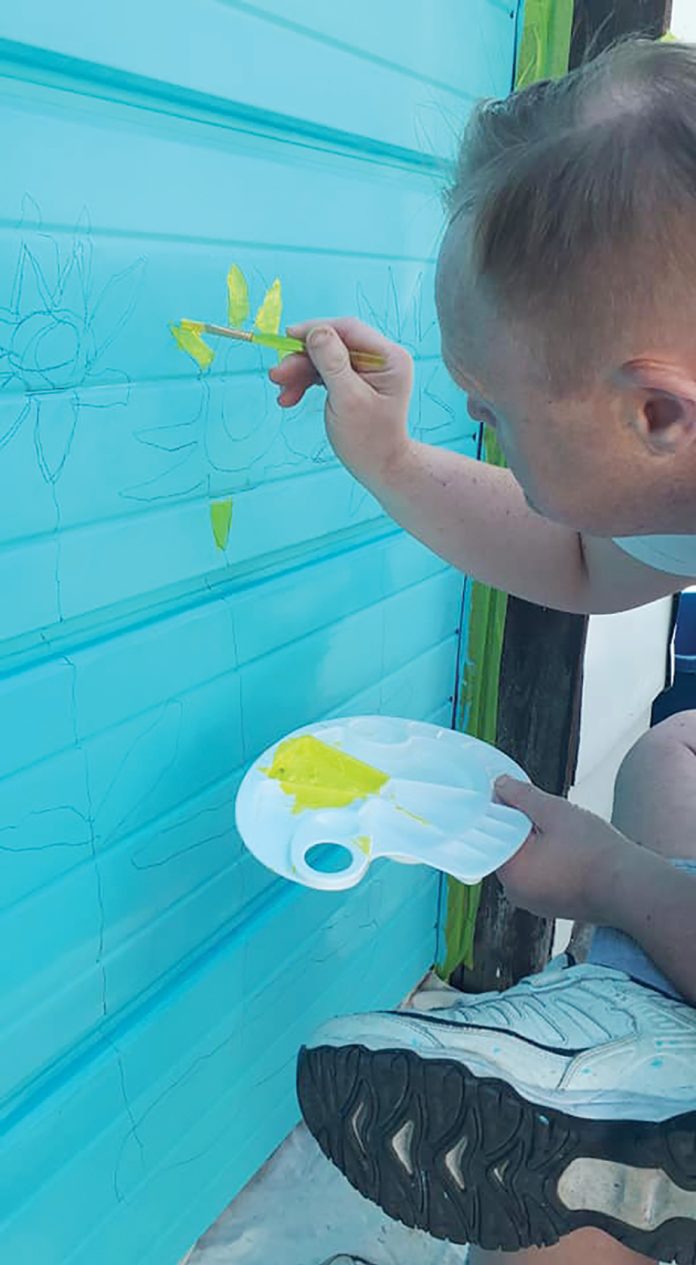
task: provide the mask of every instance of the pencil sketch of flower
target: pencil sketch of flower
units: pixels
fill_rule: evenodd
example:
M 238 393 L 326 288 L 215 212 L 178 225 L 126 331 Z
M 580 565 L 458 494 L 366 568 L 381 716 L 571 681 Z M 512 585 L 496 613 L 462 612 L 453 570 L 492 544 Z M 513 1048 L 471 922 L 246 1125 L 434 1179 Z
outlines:
M 92 279 L 92 243 L 87 218 L 82 216 L 69 249 L 62 248 L 54 236 L 43 228 L 37 205 L 27 197 L 20 229 L 21 245 L 7 303 L 0 306 L 0 450 L 9 444 L 24 426 L 32 427 L 37 463 L 45 481 L 55 485 L 68 458 L 81 410 L 128 404 L 130 382 L 126 374 L 106 364 L 107 351 L 135 308 L 144 272 L 144 260 L 139 259 L 98 288 Z
M 247 364 L 253 364 L 257 371 L 252 379 L 238 375 L 240 344 L 218 340 L 214 348 L 205 341 L 206 322 L 184 317 L 168 326 L 177 348 L 185 352 L 196 366 L 197 391 L 191 411 L 181 420 L 158 421 L 134 432 L 138 443 L 162 456 L 159 470 L 152 476 L 121 491 L 124 498 L 149 503 L 157 501 L 169 502 L 206 492 L 211 496 L 227 495 L 258 483 L 272 470 L 274 448 L 282 448 L 278 458 L 279 465 L 285 456 L 282 420 L 277 409 L 271 408 L 271 391 L 263 370 L 263 358 L 258 349 L 247 349 Z M 227 320 L 236 329 L 248 323 L 251 312 L 250 287 L 240 267 L 233 263 L 219 289 L 220 307 L 212 313 L 217 321 L 221 319 L 222 301 L 226 299 Z M 269 285 L 265 284 L 252 329 L 277 334 L 281 321 L 283 300 L 281 280 L 277 278 Z
M 361 318 L 382 331 L 388 338 L 405 346 L 416 360 L 416 368 L 411 415 L 413 432 L 417 438 L 437 442 L 440 435 L 447 437 L 458 433 L 460 426 L 459 416 L 448 399 L 448 376 L 439 354 L 423 356 L 423 349 L 431 343 L 436 321 L 432 306 L 424 293 L 424 275 L 419 271 L 411 285 L 406 302 L 400 298 L 393 270 L 388 267 L 381 299 L 376 299 L 359 284 L 356 291 L 357 309 Z

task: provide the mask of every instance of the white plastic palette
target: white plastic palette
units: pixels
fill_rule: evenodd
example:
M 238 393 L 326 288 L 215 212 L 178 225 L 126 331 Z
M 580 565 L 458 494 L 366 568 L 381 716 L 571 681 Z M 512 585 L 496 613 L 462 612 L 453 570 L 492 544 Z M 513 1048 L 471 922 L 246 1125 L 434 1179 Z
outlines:
M 530 822 L 522 813 L 492 801 L 494 779 L 504 774 L 527 780 L 525 774 L 513 761 L 489 745 L 462 734 L 427 723 L 380 716 L 364 716 L 323 722 L 297 730 L 289 739 L 310 736 L 388 776 L 378 792 L 365 795 L 342 807 L 297 809 L 298 801 L 270 772 L 281 742 L 268 749 L 246 773 L 236 800 L 236 824 L 246 847 L 267 867 L 290 880 L 318 889 L 340 890 L 355 886 L 364 876 L 372 860 L 383 857 L 402 862 L 426 864 L 471 885 L 509 861 L 530 833 Z

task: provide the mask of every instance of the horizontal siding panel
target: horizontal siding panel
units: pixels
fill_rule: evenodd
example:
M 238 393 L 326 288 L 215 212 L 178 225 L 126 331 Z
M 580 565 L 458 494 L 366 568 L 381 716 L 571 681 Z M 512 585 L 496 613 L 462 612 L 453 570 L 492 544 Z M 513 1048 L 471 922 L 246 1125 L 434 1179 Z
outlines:
M 345 700 L 370 686 L 378 684 L 386 689 L 388 676 L 403 666 L 411 668 L 415 656 L 406 649 L 401 657 L 401 644 L 408 646 L 407 628 L 403 626 L 397 647 L 386 642 L 386 603 L 332 626 L 327 635 L 323 632 L 257 660 L 241 673 L 241 701 L 248 744 L 250 753 L 256 753 L 303 722 L 302 717 L 318 716 L 345 706 Z M 440 646 L 445 636 L 451 666 L 458 633 L 455 627 L 461 601 L 461 583 L 447 573 L 442 584 L 434 585 L 433 608 L 429 622 L 431 626 L 422 642 L 413 634 L 422 649 L 429 646 L 428 638 Z M 418 620 L 416 596 L 408 608 L 410 616 Z M 310 679 L 305 668 L 308 662 L 315 664 Z M 447 601 L 438 609 L 443 589 Z M 424 586 L 423 600 L 429 602 L 428 589 Z
M 262 567 L 267 557 L 281 551 L 304 549 L 308 560 L 317 548 L 323 552 L 331 536 L 350 526 L 355 528 L 384 521 L 382 511 L 371 496 L 356 486 L 345 471 L 332 466 L 308 476 L 311 481 L 303 486 L 302 515 L 298 514 L 297 481 L 289 479 L 259 485 L 234 495 L 232 528 L 225 552 L 217 548 L 210 526 L 210 502 L 223 494 L 221 489 L 210 497 L 155 506 L 152 512 L 91 526 L 89 530 L 67 531 L 58 538 L 54 535 L 0 549 L 0 584 L 9 600 L 0 612 L 0 640 L 14 640 L 22 635 L 100 611 L 112 612 L 145 595 L 163 592 L 184 585 L 194 591 L 227 567 L 256 562 Z
M 38 766 L 32 765 L 0 784 L 0 816 L 4 845 L 0 853 L 2 875 L 0 908 L 9 906 L 37 885 L 49 884 L 60 874 L 90 854 L 93 834 L 90 823 L 90 803 L 83 752 L 74 746 Z
M 349 47 L 372 62 L 388 60 L 426 82 L 432 80 L 446 85 L 454 92 L 461 93 L 463 89 L 474 96 L 505 94 L 509 85 L 505 78 L 510 42 L 510 24 L 516 20 L 516 5 L 510 0 L 434 0 L 426 6 L 413 5 L 405 11 L 402 0 L 382 0 L 378 7 L 372 0 L 353 0 L 350 6 L 328 5 L 322 0 L 305 0 L 291 7 L 282 0 L 257 0 L 253 5 L 229 0 L 234 5 L 277 18 L 281 30 L 286 22 L 305 31 L 317 41 Z M 449 37 L 443 42 L 442 32 L 446 29 Z
M 25 504 L 13 515 L 6 501 L 2 510 L 3 553 L 11 554 L 18 545 L 37 545 L 58 568 L 58 579 L 67 570 L 53 539 L 58 519 L 66 540 L 73 540 L 72 528 L 98 525 L 104 535 L 125 516 L 138 518 L 176 502 L 186 507 L 188 501 L 246 491 L 256 484 L 281 483 L 289 477 L 315 476 L 337 467 L 324 435 L 319 397 L 310 395 L 303 407 L 280 413 L 265 377 L 273 361 L 253 348 L 248 354 L 255 372 L 223 374 L 200 381 L 192 371 L 180 382 L 138 385 L 130 388 L 118 406 L 91 407 L 89 390 L 77 415 L 86 422 L 84 432 L 76 431 L 60 482 L 58 507 L 37 461 L 33 418 L 28 414 L 7 446 L 1 488 L 8 495 L 21 477 L 35 494 L 36 517 Z M 414 434 L 434 442 L 448 443 L 461 435 L 461 400 L 439 363 L 416 361 L 417 383 L 413 416 Z M 6 434 L 10 432 L 23 411 L 22 399 L 7 392 L 0 401 Z M 60 425 L 60 406 L 55 413 L 40 400 L 40 426 Z M 380 313 L 369 311 L 370 324 L 385 324 Z M 87 467 L 94 473 L 88 485 L 80 475 Z M 177 351 L 168 335 L 165 350 Z
M 11 1148 L 0 1143 L 1 1203 L 4 1245 L 24 1262 L 23 1226 L 52 1227 L 41 1239 L 43 1265 L 78 1265 L 95 1246 L 85 1234 L 84 1208 L 117 1220 L 102 1242 L 100 1265 L 118 1261 L 118 1252 L 128 1255 L 123 1237 L 147 1235 L 147 1221 L 133 1216 L 134 1203 L 146 1204 L 150 1216 L 178 1191 L 183 1176 L 190 1194 L 199 1163 L 226 1136 L 227 1151 L 233 1111 L 235 1146 L 255 1136 L 257 1157 L 268 1144 L 265 1122 L 255 1106 L 260 1092 L 278 1091 L 292 1074 L 287 1055 L 332 1009 L 393 1004 L 412 981 L 415 952 L 402 965 L 381 963 L 374 951 L 375 935 L 397 925 L 406 900 L 429 912 L 434 935 L 434 878 L 415 889 L 405 867 L 386 885 L 377 873 L 361 891 L 342 898 L 316 894 L 303 898 L 302 941 L 288 942 L 283 907 L 296 899 L 293 892 L 253 925 L 253 935 L 219 950 L 151 1012 L 108 1045 L 53 1094 L 53 1112 L 37 1106 L 15 1124 Z M 54 1111 L 70 1116 L 70 1146 L 63 1154 L 56 1144 Z M 278 1005 L 290 1007 L 288 1032 L 274 1020 Z M 274 970 L 267 986 L 259 991 L 255 982 L 266 964 Z M 369 920 L 359 913 L 367 891 L 375 885 Z M 80 1180 L 80 1204 L 70 1198 L 76 1180 Z M 290 1108 L 285 1119 L 291 1124 L 295 1108 Z M 328 953 L 318 949 L 328 936 Z M 129 1112 L 123 1115 L 124 1092 Z
M 187 848 L 170 855 L 159 825 L 153 827 L 150 844 L 141 834 L 114 855 L 109 850 L 104 861 L 97 843 L 97 876 L 91 864 L 69 874 L 63 892 L 43 891 L 16 911 L 11 969 L 6 971 L 3 1005 L 4 1020 L 11 1028 L 10 1049 L 17 1057 L 4 1060 L 0 1082 L 1 1098 L 20 1088 L 125 1007 L 238 917 L 268 885 L 268 876 L 252 859 L 240 857 L 232 826 L 233 798 L 228 799 L 225 825 L 225 804 L 219 797 L 214 847 L 206 854 L 215 871 L 203 888 L 191 882 L 190 852 L 210 841 L 210 818 L 197 809 L 187 822 Z M 406 670 L 389 675 L 375 686 L 406 715 L 423 715 L 420 699 L 452 687 L 452 642 L 436 645 Z M 80 921 L 55 922 L 47 915 L 58 899 L 81 912 Z M 411 668 L 419 673 L 419 689 L 414 690 Z M 173 794 L 176 778 L 166 786 L 162 794 Z M 148 866 L 147 857 L 153 849 L 157 862 Z M 190 771 L 186 769 L 185 790 L 190 786 Z M 70 1023 L 60 1021 L 70 1014 Z
M 348 615 L 345 582 L 340 592 L 335 567 L 325 564 L 295 578 L 295 611 L 308 596 L 303 635 L 293 640 L 277 603 L 290 584 L 254 586 L 237 602 L 220 602 L 102 644 L 73 659 L 76 730 L 85 759 L 74 771 L 90 791 L 81 831 L 66 848 L 57 848 L 54 834 L 47 851 L 60 855 L 67 879 L 57 887 L 53 854 L 48 887 L 32 814 L 17 822 L 8 879 L 20 880 L 13 858 L 24 847 L 33 860 L 38 893 L 17 903 L 8 924 L 13 949 L 3 991 L 3 1021 L 9 1026 L 18 1058 L 6 1061 L 0 1081 L 1 1098 L 19 1088 L 166 975 L 237 916 L 266 888 L 271 877 L 242 852 L 233 828 L 233 800 L 245 762 L 284 731 L 313 717 L 344 710 L 345 699 L 361 689 L 376 696 L 370 710 L 385 710 L 384 697 L 395 711 L 425 715 L 413 695 L 414 657 L 422 696 L 443 699 L 446 713 L 458 636 L 461 580 L 413 541 L 396 536 L 376 550 L 356 550 L 353 571 L 376 575 L 373 603 Z M 278 621 L 263 620 L 270 640 L 265 648 L 243 639 L 239 657 L 223 669 L 225 649 L 238 644 L 237 627 L 251 631 L 266 611 L 264 588 L 278 607 Z M 411 584 L 391 592 L 383 572 L 391 552 L 411 558 Z M 56 902 L 82 910 L 81 920 L 52 922 L 49 912 Z M 150 693 L 115 689 L 129 664 L 134 681 L 146 681 Z M 72 1017 L 59 1046 L 56 1041 L 57 1018 L 69 1008 Z M 323 606 L 314 616 L 321 626 L 311 633 L 311 595 L 323 595 Z M 329 601 L 332 588 L 342 596 L 342 618 L 338 622 Z M 106 701 L 98 732 L 91 708 L 98 697 Z M 353 654 L 356 645 L 381 647 L 381 654 Z M 69 983 L 61 982 L 62 963 L 70 963 Z M 366 592 L 356 587 L 352 601 L 366 601 Z M 221 735 L 210 728 L 216 712 Z M 178 664 L 187 663 L 188 682 Z
M 343 555 L 360 584 L 346 584 L 345 574 L 333 556 L 293 567 L 270 580 L 252 576 L 207 593 L 207 602 L 195 597 L 177 614 L 139 624 L 120 635 L 89 641 L 69 656 L 0 679 L 0 708 L 11 729 L 15 724 L 25 742 L 5 742 L 0 770 L 0 788 L 5 791 L 2 779 L 33 764 L 35 759 L 73 747 L 76 733 L 80 741 L 149 711 L 170 698 L 175 690 L 182 696 L 232 670 L 303 639 L 389 598 L 403 600 L 403 591 L 431 581 L 441 583 L 446 565 L 422 545 L 386 523 L 382 538 L 344 550 Z M 24 735 L 21 719 L 43 700 L 50 704 L 44 724 Z M 452 585 L 458 583 L 456 575 L 450 572 Z
M 302 6 L 291 6 L 291 20 L 271 21 L 260 5 L 200 0 L 194 10 L 183 0 L 150 0 L 146 10 L 134 0 L 122 0 L 117 9 L 107 6 L 97 15 L 87 0 L 67 0 L 60 14 L 31 0 L 4 23 L 6 55 L 27 62 L 27 73 L 48 67 L 90 91 L 138 93 L 171 108 L 244 110 L 244 117 L 256 116 L 257 126 L 283 119 L 293 131 L 329 131 L 427 154 L 450 154 L 453 139 L 452 116 L 478 95 L 506 92 L 509 82 L 509 49 L 514 37 L 514 5 L 505 10 L 478 0 L 467 17 L 462 11 L 453 19 L 454 3 L 414 7 L 409 19 L 411 55 L 406 65 L 399 62 L 397 48 L 391 53 L 392 31 L 404 25 L 395 0 L 387 5 L 382 16 L 363 1 L 355 21 L 359 29 L 363 9 L 363 47 L 325 35 L 311 27 L 314 5 L 306 6 L 307 22 L 302 22 Z M 457 75 L 453 52 L 438 74 L 426 50 L 423 69 L 417 69 L 414 49 L 437 49 L 437 32 L 444 25 L 450 42 L 460 48 L 461 66 Z M 388 33 L 384 45 L 379 42 L 380 29 Z M 370 32 L 370 52 L 365 47 L 366 32 Z M 26 51 L 11 48 L 14 40 Z
M 243 247 L 255 241 L 301 257 L 315 251 L 421 260 L 431 258 L 441 226 L 437 199 L 445 174 L 413 173 L 374 160 L 358 150 L 350 155 L 320 151 L 290 138 L 249 134 L 204 119 L 170 118 L 139 107 L 90 100 L 88 111 L 79 95 L 2 77 L 3 107 L 0 132 L 4 143 L 12 143 L 19 127 L 28 144 L 12 148 L 13 162 L 4 175 L 0 222 L 12 230 L 22 221 L 29 229 L 39 221 L 52 232 L 89 235 L 95 244 L 94 285 L 100 281 L 98 244 L 124 252 L 130 243 L 129 263 L 136 263 L 141 254 L 132 244 L 145 237 L 148 249 L 163 257 L 172 245 Z M 346 233 L 346 219 L 326 212 L 339 204 L 355 217 Z M 175 275 L 169 278 L 167 293 L 178 300 L 180 294 Z M 264 276 L 258 255 L 253 261 L 255 277 Z M 383 215 L 386 199 L 395 204 L 390 218 Z M 40 165 L 31 159 L 38 145 L 43 157 Z M 315 275 L 311 285 L 322 285 L 322 277 Z M 123 197 L 124 181 L 133 194 Z M 146 197 L 135 196 L 135 189 L 146 190 Z M 108 323 L 108 308 L 101 316 Z

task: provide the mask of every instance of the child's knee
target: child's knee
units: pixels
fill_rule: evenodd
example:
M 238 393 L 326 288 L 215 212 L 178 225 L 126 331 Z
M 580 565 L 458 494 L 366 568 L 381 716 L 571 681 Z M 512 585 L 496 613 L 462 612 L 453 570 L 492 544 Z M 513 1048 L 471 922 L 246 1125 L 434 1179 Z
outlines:
M 672 715 L 658 724 L 645 735 L 645 739 L 651 739 L 657 744 L 666 745 L 671 748 L 676 744 L 684 747 L 692 754 L 696 755 L 696 710 L 689 710 Z
M 696 711 L 689 711 L 668 718 L 645 733 L 628 752 L 621 765 L 616 780 L 616 797 L 623 795 L 640 796 L 653 791 L 656 783 L 663 784 L 665 768 L 673 768 L 675 755 L 678 759 L 681 750 L 685 756 L 696 755 Z
M 626 756 L 618 773 L 615 786 L 613 820 L 615 826 L 630 838 L 667 856 L 678 857 L 692 855 L 693 817 L 696 810 L 696 711 L 671 717 L 643 735 Z

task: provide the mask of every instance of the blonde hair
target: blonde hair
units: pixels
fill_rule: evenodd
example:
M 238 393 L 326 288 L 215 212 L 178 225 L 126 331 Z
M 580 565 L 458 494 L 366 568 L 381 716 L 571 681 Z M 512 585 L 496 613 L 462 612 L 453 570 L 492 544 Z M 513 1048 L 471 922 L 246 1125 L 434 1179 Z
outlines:
M 606 315 L 635 298 L 656 270 L 681 270 L 696 257 L 696 46 L 636 39 L 622 42 L 560 80 L 538 82 L 501 101 L 485 102 L 476 109 L 466 132 L 447 201 L 451 232 L 465 218 L 476 272 L 513 312 L 542 316 L 564 310 L 576 320 L 589 301 Z

